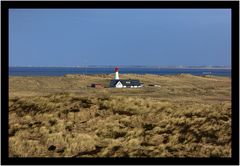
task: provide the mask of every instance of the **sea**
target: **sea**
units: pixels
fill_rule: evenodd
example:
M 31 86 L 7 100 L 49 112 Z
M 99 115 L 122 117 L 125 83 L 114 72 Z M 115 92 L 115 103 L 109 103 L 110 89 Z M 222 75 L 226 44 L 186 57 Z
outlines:
M 12 76 L 63 76 L 67 74 L 84 74 L 88 75 L 95 74 L 110 74 L 114 73 L 114 67 L 9 67 L 9 75 Z M 188 74 L 196 75 L 198 76 L 207 75 L 224 76 L 231 77 L 231 69 L 198 69 L 190 68 L 192 69 L 178 68 L 160 68 L 144 67 L 138 68 L 140 67 L 125 67 L 123 68 L 119 68 L 119 73 L 122 74 L 146 74 L 167 75 Z

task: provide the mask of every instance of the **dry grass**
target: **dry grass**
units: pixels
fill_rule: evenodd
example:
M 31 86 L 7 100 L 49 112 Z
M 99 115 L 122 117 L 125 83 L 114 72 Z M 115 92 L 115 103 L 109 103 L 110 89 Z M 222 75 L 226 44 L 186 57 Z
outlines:
M 139 79 L 146 84 L 160 84 L 162 87 L 145 87 L 141 89 L 95 89 L 86 86 L 93 82 L 99 82 L 106 85 L 112 76 L 108 75 L 78 76 L 69 75 L 64 77 L 10 77 L 10 84 L 9 115 L 9 153 L 10 157 L 217 157 L 231 157 L 231 83 L 229 78 L 219 77 L 199 77 L 188 75 L 169 76 L 139 75 L 125 75 L 126 78 Z

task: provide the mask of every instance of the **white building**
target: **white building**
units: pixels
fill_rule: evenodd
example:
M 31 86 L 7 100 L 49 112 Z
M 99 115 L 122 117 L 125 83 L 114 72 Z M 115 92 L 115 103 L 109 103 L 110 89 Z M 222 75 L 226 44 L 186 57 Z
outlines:
M 139 80 L 130 80 L 132 79 L 127 80 L 123 80 L 119 79 L 119 70 L 116 66 L 115 71 L 115 79 L 110 81 L 110 87 L 121 88 L 134 88 L 143 87 L 143 86 L 142 82 L 141 84 Z

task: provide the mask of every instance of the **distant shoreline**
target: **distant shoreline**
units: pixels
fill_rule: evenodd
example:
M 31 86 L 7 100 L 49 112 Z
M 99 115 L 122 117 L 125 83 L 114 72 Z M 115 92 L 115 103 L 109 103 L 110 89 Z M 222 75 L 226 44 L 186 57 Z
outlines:
M 116 67 L 106 67 L 108 66 L 102 67 L 93 67 L 87 66 L 89 67 L 10 67 L 9 70 L 9 75 L 28 76 L 32 75 L 39 76 L 59 76 L 69 74 L 82 74 L 86 75 L 93 74 L 113 74 L 114 72 L 114 68 Z M 184 74 L 201 75 L 214 75 L 231 76 L 231 69 L 221 68 L 170 68 L 164 67 L 166 68 L 146 67 L 119 67 L 120 71 L 120 74 L 125 74 L 129 73 L 134 74 L 146 74 L 167 75 Z
M 164 67 L 150 66 L 118 66 L 120 68 L 138 68 L 155 69 L 206 69 L 211 70 L 211 69 L 215 70 L 218 69 L 222 69 L 231 70 L 231 68 L 229 67 L 199 67 L 198 66 L 194 67 L 166 67 L 162 66 Z M 9 66 L 9 68 L 115 68 L 116 66 Z

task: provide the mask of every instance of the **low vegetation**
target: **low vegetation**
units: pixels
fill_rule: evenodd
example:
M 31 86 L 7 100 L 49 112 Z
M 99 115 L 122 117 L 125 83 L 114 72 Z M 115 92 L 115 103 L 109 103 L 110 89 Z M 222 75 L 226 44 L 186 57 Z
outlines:
M 99 82 L 107 86 L 107 80 L 111 78 L 111 75 L 77 76 L 71 75 L 63 77 L 10 77 L 9 120 L 9 153 L 10 157 L 231 157 L 231 83 L 229 78 L 221 77 L 200 77 L 188 75 L 169 76 L 139 75 L 125 75 L 126 78 L 136 78 L 145 83 L 145 87 L 138 89 L 113 89 L 109 88 L 101 89 L 95 89 L 87 86 L 92 82 Z M 147 84 L 157 84 L 161 87 L 148 87 Z

